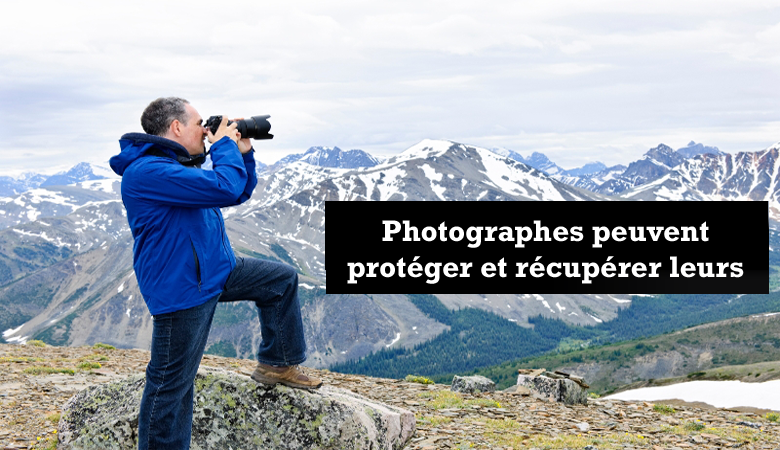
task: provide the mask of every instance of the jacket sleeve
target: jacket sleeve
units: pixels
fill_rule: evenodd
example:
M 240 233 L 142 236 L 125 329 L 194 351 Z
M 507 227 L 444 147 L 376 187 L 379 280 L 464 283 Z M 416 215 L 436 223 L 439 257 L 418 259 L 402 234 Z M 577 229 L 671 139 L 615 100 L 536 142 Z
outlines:
M 155 157 L 146 157 L 136 169 L 132 180 L 123 193 L 141 199 L 171 206 L 198 208 L 223 207 L 236 205 L 248 187 L 247 167 L 236 144 L 226 136 L 212 145 L 211 152 L 213 167 L 211 171 L 186 167 L 171 159 Z
M 254 151 L 251 151 L 243 155 L 242 154 L 247 176 L 247 181 L 244 189 L 240 196 L 234 205 L 242 204 L 250 198 L 257 184 L 256 163 L 254 157 Z

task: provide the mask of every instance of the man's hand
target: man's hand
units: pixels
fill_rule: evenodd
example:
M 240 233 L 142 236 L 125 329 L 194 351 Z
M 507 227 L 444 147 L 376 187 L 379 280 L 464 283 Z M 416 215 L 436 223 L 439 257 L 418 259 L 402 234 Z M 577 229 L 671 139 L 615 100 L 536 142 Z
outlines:
M 227 124 L 228 120 L 226 116 L 223 116 L 222 120 L 216 133 L 212 134 L 210 129 L 207 130 L 207 134 L 209 142 L 213 143 L 221 139 L 222 137 L 227 136 L 232 140 L 238 144 L 239 138 L 239 134 L 236 129 L 238 125 L 234 122 L 228 126 Z
M 249 138 L 243 138 L 245 139 L 240 139 L 237 143 L 239 149 L 242 154 L 244 154 L 248 153 L 252 151 L 252 145 Z M 239 136 L 240 138 L 240 132 L 239 134 L 238 132 Z
M 252 146 L 249 138 L 241 138 L 241 134 L 237 132 L 239 140 L 238 139 L 237 144 L 239 149 L 242 154 L 246 154 L 252 150 Z M 232 120 L 235 122 L 244 119 L 242 118 L 236 118 Z

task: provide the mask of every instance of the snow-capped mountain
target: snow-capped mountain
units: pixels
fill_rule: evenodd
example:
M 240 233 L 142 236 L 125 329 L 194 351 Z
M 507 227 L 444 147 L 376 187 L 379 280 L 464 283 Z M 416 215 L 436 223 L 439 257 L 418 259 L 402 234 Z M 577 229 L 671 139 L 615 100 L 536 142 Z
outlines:
M 271 166 L 271 170 L 275 170 L 285 165 L 300 161 L 307 163 L 314 166 L 345 169 L 352 169 L 373 167 L 379 164 L 380 160 L 364 151 L 357 149 L 344 151 L 337 147 L 330 148 L 326 147 L 317 146 L 309 148 L 306 152 L 299 154 L 292 154 L 283 158 Z
M 520 162 L 524 162 L 525 160 L 522 155 L 512 150 L 502 147 L 495 147 L 490 150 L 499 155 L 513 159 Z
M 48 177 L 44 175 L 32 172 L 27 172 L 17 177 L 5 176 L 0 176 L 0 197 L 8 197 L 17 195 L 30 189 L 39 187 Z
M 0 198 L 0 229 L 33 221 L 39 218 L 45 217 L 64 216 L 85 205 L 108 200 L 118 200 L 120 196 L 120 180 L 116 178 L 107 178 L 89 181 L 83 181 L 66 186 L 61 185 L 30 189 L 14 197 Z
M 636 187 L 623 193 L 621 197 L 634 200 L 654 201 L 659 200 L 764 200 L 769 202 L 770 214 L 776 221 L 780 216 L 780 185 L 778 173 L 780 162 L 778 155 L 780 148 L 780 142 L 764 150 L 756 152 L 741 152 L 735 155 L 727 154 L 701 154 L 691 159 L 685 160 L 663 177 L 641 186 Z
M 684 161 L 698 155 L 727 155 L 716 148 L 692 141 L 688 145 L 675 151 L 670 147 L 664 144 L 660 144 L 646 152 L 641 159 L 630 163 L 628 167 L 620 165 L 602 169 L 594 173 L 582 173 L 577 169 L 561 172 L 553 177 L 559 181 L 609 196 L 618 196 L 631 189 L 658 180 Z M 584 167 L 595 168 L 601 163 L 593 163 Z
M 325 200 L 383 201 L 608 200 L 612 198 L 562 183 L 538 170 L 498 152 L 450 141 L 424 140 L 390 159 L 369 168 L 350 169 L 322 167 L 298 160 L 262 174 L 253 197 L 246 204 L 222 210 L 231 243 L 237 255 L 285 261 L 299 270 L 300 295 L 311 364 L 321 367 L 395 345 L 411 346 L 432 339 L 447 327 L 427 317 L 403 295 L 325 295 Z M 0 328 L 6 341 L 17 342 L 37 338 L 62 345 L 91 344 L 100 341 L 124 347 L 148 348 L 151 337 L 151 321 L 132 272 L 132 240 L 119 196 L 118 180 L 95 180 L 64 187 L 36 189 L 0 205 L 13 220 L 27 220 L 0 231 Z M 623 197 L 648 200 L 667 199 L 682 186 L 692 194 L 679 193 L 681 199 L 770 199 L 777 205 L 779 144 L 764 151 L 735 155 L 700 155 L 670 169 L 674 156 L 662 145 L 648 153 L 649 164 L 669 169 L 664 176 L 628 191 Z M 529 317 L 541 314 L 580 324 L 592 324 L 615 317 L 618 309 L 631 303 L 626 295 L 556 295 L 519 293 L 510 295 L 440 295 L 441 301 L 450 308 L 481 307 L 524 325 Z M 207 347 L 233 348 L 238 356 L 250 357 L 257 349 L 260 335 L 256 312 L 250 304 L 221 305 Z M 617 167 L 589 175 L 590 180 L 625 173 L 629 168 Z M 41 209 L 48 201 L 52 212 Z
M 553 178 L 563 183 L 571 185 L 594 192 L 597 192 L 600 186 L 604 185 L 620 177 L 625 171 L 627 167 L 623 165 L 617 165 L 605 168 L 598 172 L 586 175 L 576 176 L 569 175 L 568 171 L 565 173 L 554 176 Z
M 68 170 L 59 172 L 53 175 L 48 175 L 32 172 L 27 172 L 17 176 L 0 176 L 0 197 L 11 197 L 33 189 L 41 187 L 70 185 L 82 181 L 106 179 L 118 179 L 117 175 L 108 167 L 82 162 L 77 164 Z
M 491 149 L 492 152 L 505 157 L 513 159 L 536 169 L 548 175 L 552 176 L 564 173 L 566 171 L 553 162 L 545 155 L 535 151 L 529 158 L 525 158 L 520 154 L 512 150 L 501 147 L 495 147 Z
M 550 160 L 547 156 L 543 154 L 538 152 L 534 152 L 531 156 L 523 161 L 522 162 L 543 172 L 548 175 L 552 176 L 566 171 Z
M 653 148 L 646 152 L 642 159 L 630 163 L 626 170 L 621 174 L 599 186 L 595 191 L 607 195 L 618 195 L 627 190 L 633 187 L 642 185 L 666 175 L 671 169 L 685 160 L 685 158 L 675 152 L 671 147 L 660 143 L 657 147 Z
M 607 198 L 557 182 L 540 171 L 487 150 L 448 141 L 423 141 L 385 162 L 367 169 L 333 169 L 297 161 L 263 177 L 252 199 L 243 205 L 225 209 L 226 227 L 236 254 L 284 261 L 300 271 L 300 293 L 312 364 L 320 366 L 355 358 L 390 345 L 413 345 L 431 339 L 446 328 L 421 313 L 405 296 L 379 295 L 325 295 L 324 201 L 333 199 L 352 200 L 588 200 Z M 94 192 L 114 196 L 112 200 L 94 201 L 63 216 L 46 218 L 32 213 L 34 220 L 0 231 L 0 274 L 6 274 L 0 289 L 0 331 L 4 330 L 4 340 L 18 342 L 38 337 L 62 345 L 78 345 L 100 341 L 126 347 L 148 348 L 151 322 L 132 273 L 132 241 L 115 186 L 111 192 Z M 602 299 L 591 296 L 550 296 L 519 294 L 500 296 L 441 296 L 449 307 L 477 306 L 522 323 L 540 313 L 583 324 L 597 323 L 579 305 L 604 320 L 614 317 L 618 308 L 630 301 L 626 296 Z M 250 305 L 225 305 L 230 321 L 219 321 L 212 332 L 209 345 L 228 345 L 244 357 L 256 352 L 259 324 Z M 83 185 L 100 181 L 88 181 L 69 188 L 87 190 Z M 35 205 L 32 198 L 23 197 L 26 206 Z M 68 198 L 59 203 L 77 204 Z
M 47 178 L 44 182 L 41 183 L 40 187 L 55 186 L 63 186 L 73 184 L 82 181 L 97 180 L 109 178 L 118 178 L 116 174 L 108 167 L 99 166 L 84 162 L 78 164 L 66 171 L 60 172 Z

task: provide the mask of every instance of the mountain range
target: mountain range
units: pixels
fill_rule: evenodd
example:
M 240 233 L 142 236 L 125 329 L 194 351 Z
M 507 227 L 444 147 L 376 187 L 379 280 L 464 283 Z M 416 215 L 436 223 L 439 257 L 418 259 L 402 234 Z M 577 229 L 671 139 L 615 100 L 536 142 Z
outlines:
M 258 168 L 259 183 L 252 198 L 246 204 L 222 210 L 235 254 L 288 262 L 300 272 L 300 294 L 310 358 L 308 363 L 319 368 L 364 356 L 381 349 L 410 347 L 427 342 L 451 327 L 427 314 L 406 295 L 325 295 L 325 200 L 366 201 L 538 201 L 714 199 L 770 200 L 771 219 L 780 210 L 776 196 L 778 144 L 764 150 L 733 155 L 711 152 L 712 147 L 689 145 L 685 154 L 661 144 L 627 167 L 607 168 L 598 163 L 567 174 L 538 152 L 526 160 L 516 153 L 502 148 L 491 150 L 444 140 L 425 140 L 384 161 L 357 150 L 315 147 L 275 164 Z M 132 272 L 132 241 L 119 193 L 119 179 L 103 172 L 93 166 L 81 164 L 52 182 L 72 182 L 62 186 L 40 184 L 12 197 L 0 199 L 0 325 L 5 342 L 22 342 L 33 338 L 60 345 L 79 345 L 103 342 L 126 348 L 148 348 L 151 340 L 151 321 Z M 619 310 L 631 304 L 630 294 L 560 295 L 519 293 L 510 295 L 438 295 L 440 302 L 451 311 L 473 306 L 524 327 L 532 327 L 528 319 L 540 315 L 579 325 L 593 325 L 616 318 Z M 260 342 L 259 323 L 251 305 L 238 303 L 219 306 L 206 351 L 231 356 L 251 357 Z
M 116 175 L 107 167 L 93 165 L 82 161 L 66 171 L 59 172 L 53 175 L 45 175 L 32 172 L 26 172 L 16 177 L 6 176 L 0 176 L 0 197 L 7 197 L 17 195 L 35 188 L 51 186 L 61 186 L 68 185 L 83 181 L 111 178 L 116 178 Z

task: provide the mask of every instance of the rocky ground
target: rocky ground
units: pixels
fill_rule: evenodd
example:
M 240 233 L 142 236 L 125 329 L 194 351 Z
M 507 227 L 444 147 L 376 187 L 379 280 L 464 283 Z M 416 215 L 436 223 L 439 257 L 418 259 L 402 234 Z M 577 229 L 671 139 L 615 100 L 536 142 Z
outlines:
M 348 389 L 379 401 L 404 407 L 414 412 L 417 418 L 417 432 L 407 449 L 464 449 L 471 448 L 516 449 L 520 448 L 555 449 L 664 449 L 715 448 L 780 449 L 780 424 L 776 415 L 762 415 L 704 408 L 594 399 L 586 406 L 567 406 L 509 392 L 475 395 L 455 394 L 445 385 L 429 385 L 398 380 L 373 378 L 318 371 L 326 383 Z M 54 449 L 57 441 L 56 429 L 61 407 L 74 393 L 87 386 L 143 372 L 149 357 L 147 351 L 81 347 L 39 347 L 28 345 L 0 345 L 0 449 Z M 249 374 L 254 368 L 254 362 L 206 355 L 202 364 Z

